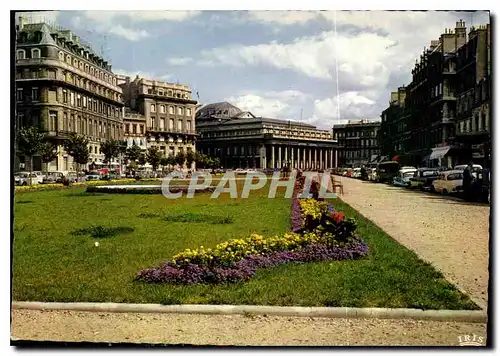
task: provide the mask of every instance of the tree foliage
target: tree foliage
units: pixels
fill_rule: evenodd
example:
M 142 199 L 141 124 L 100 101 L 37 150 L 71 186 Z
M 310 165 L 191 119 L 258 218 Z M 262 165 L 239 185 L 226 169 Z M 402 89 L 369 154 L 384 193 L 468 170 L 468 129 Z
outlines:
M 52 161 L 57 158 L 58 154 L 57 148 L 53 143 L 46 141 L 44 141 L 40 146 L 39 153 L 41 157 L 42 162 L 45 163 L 46 167 L 46 175 L 48 172 L 48 164 Z
M 175 157 L 175 163 L 182 167 L 184 164 L 186 160 L 186 156 L 184 152 L 183 151 L 179 151 Z
M 142 152 L 141 148 L 137 145 L 135 143 L 130 147 L 126 149 L 126 158 L 131 162 L 137 162 Z
M 88 146 L 89 146 L 89 140 L 83 136 L 75 133 L 70 133 L 69 137 L 64 141 L 63 145 L 65 150 L 69 155 L 73 157 L 73 161 L 77 163 L 77 171 L 79 171 L 79 165 L 84 165 L 89 162 L 90 154 Z
M 118 158 L 119 155 L 121 150 L 121 144 L 119 141 L 115 140 L 108 140 L 100 144 L 100 147 L 101 151 L 104 155 L 104 162 L 109 164 L 112 160 L 114 158 Z
M 146 155 L 146 160 L 152 167 L 155 172 L 158 168 L 160 164 L 161 158 L 162 160 L 163 155 L 161 151 L 159 151 L 158 147 L 155 146 L 148 148 Z

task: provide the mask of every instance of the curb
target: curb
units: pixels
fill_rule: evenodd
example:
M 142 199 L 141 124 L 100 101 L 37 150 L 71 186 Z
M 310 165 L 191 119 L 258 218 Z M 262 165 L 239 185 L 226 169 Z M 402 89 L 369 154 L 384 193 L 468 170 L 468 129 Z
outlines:
M 162 313 L 185 314 L 230 315 L 239 315 L 244 314 L 301 317 L 346 318 L 406 319 L 440 321 L 479 323 L 486 323 L 488 319 L 487 313 L 482 310 L 478 311 L 458 310 L 435 310 L 376 308 L 323 307 L 293 307 L 246 305 L 192 305 L 188 304 L 178 305 L 144 304 L 104 303 L 56 303 L 12 301 L 12 309 L 45 310 L 63 310 L 97 312 L 132 313 Z

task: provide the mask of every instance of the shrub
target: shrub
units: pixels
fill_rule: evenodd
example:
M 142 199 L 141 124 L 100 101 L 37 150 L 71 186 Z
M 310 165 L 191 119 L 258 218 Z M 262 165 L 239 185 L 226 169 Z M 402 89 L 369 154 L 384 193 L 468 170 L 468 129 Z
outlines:
M 101 226 L 91 226 L 91 227 L 74 230 L 71 234 L 78 236 L 85 235 L 89 235 L 94 238 L 107 238 L 115 236 L 119 234 L 123 234 L 133 232 L 134 230 L 133 228 L 124 226 L 108 228 Z

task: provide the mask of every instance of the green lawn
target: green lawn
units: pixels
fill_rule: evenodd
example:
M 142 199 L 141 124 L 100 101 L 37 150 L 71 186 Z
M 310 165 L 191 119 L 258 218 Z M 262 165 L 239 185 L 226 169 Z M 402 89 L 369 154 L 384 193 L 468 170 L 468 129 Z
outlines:
M 415 254 L 400 245 L 340 200 L 332 201 L 337 209 L 359 220 L 358 234 L 370 245 L 370 256 L 363 260 L 291 265 L 261 271 L 249 282 L 230 285 L 201 285 L 189 286 L 153 285 L 132 281 L 140 269 L 154 266 L 186 248 L 210 247 L 224 240 L 247 237 L 252 232 L 268 235 L 289 232 L 291 201 L 283 198 L 267 199 L 267 189 L 251 194 L 248 199 L 231 199 L 224 193 L 218 200 L 210 199 L 208 194 L 199 195 L 194 199 L 168 200 L 160 195 L 136 195 L 86 194 L 83 187 L 65 190 L 26 192 L 16 195 L 14 210 L 13 300 L 160 303 L 168 304 L 189 303 L 372 307 L 405 307 L 435 309 L 476 309 L 475 305 L 448 283 L 433 268 L 419 260 Z M 128 228 L 134 230 L 99 240 L 100 247 L 93 246 L 96 239 L 84 234 L 72 234 L 75 230 L 88 228 L 94 225 Z

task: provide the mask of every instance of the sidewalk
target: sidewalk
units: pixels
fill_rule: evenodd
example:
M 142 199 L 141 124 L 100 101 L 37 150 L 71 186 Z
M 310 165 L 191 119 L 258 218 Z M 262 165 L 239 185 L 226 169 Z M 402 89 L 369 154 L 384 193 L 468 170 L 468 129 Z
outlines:
M 180 344 L 211 345 L 270 346 L 344 346 L 399 345 L 418 346 L 431 345 L 458 346 L 458 335 L 473 334 L 486 338 L 486 324 L 402 320 L 318 318 L 296 317 L 221 315 L 192 315 L 141 313 L 115 313 L 56 311 L 14 310 L 12 314 L 11 338 L 40 341 L 44 340 L 59 341 L 120 342 Z

